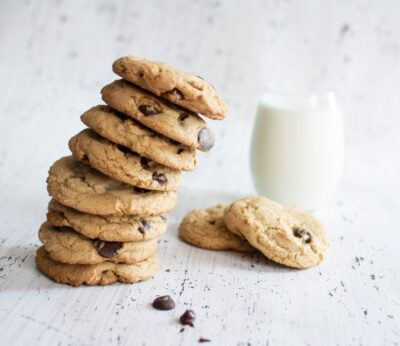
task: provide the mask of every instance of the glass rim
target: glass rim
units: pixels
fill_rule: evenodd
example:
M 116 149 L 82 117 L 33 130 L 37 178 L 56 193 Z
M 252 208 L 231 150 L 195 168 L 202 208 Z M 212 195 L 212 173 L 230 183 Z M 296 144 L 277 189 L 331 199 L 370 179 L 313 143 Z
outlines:
M 295 103 L 297 107 L 305 106 L 310 107 L 324 106 L 327 107 L 337 107 L 337 93 L 332 89 L 315 89 L 308 87 L 300 87 L 295 85 L 291 88 L 282 88 L 271 84 L 264 88 L 259 98 L 259 103 L 265 103 L 269 104 L 271 103 L 280 104 L 281 107 L 290 108 L 295 108 Z

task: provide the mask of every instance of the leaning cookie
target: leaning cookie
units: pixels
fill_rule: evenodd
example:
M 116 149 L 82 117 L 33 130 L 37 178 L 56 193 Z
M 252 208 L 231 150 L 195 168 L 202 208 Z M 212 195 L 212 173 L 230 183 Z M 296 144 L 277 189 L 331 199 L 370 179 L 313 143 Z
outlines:
M 174 105 L 161 99 L 138 87 L 124 80 L 117 80 L 103 88 L 101 92 L 103 100 L 111 107 L 133 118 L 145 126 L 163 135 L 187 146 L 191 148 L 208 151 L 213 147 L 215 139 L 214 133 L 208 127 L 204 120 L 200 118 L 197 114 Z
M 195 169 L 198 165 L 196 150 L 173 141 L 146 128 L 131 118 L 106 106 L 96 106 L 84 113 L 81 117 L 82 121 L 101 136 L 115 143 L 126 147 L 144 157 L 176 170 L 190 171 Z
M 42 245 L 37 251 L 37 255 L 35 259 L 38 269 L 47 276 L 57 282 L 74 286 L 79 286 L 84 284 L 89 285 L 108 285 L 116 282 L 131 283 L 147 280 L 154 276 L 159 267 L 159 260 L 156 254 L 143 261 L 133 264 L 128 264 L 116 263 L 108 261 L 94 265 L 83 265 L 79 264 L 75 265 L 53 261 Z
M 186 242 L 201 248 L 215 250 L 234 250 L 244 252 L 252 252 L 256 250 L 245 240 L 230 232 L 226 227 L 223 219 L 223 215 L 225 207 L 222 205 L 217 205 L 217 206 L 205 209 L 199 209 L 189 212 L 182 221 L 179 228 L 179 236 Z
M 306 268 L 314 266 L 318 264 L 324 259 L 324 255 L 329 245 L 327 235 L 323 226 L 314 217 L 307 213 L 294 208 L 288 208 L 266 198 L 260 197 L 251 197 L 239 200 L 233 203 L 225 210 L 224 219 L 225 223 L 229 230 L 236 234 L 240 234 L 247 239 L 249 243 L 259 250 L 268 258 L 276 262 L 290 267 L 301 268 Z
M 163 192 L 146 190 L 136 188 L 124 183 L 116 181 L 95 170 L 86 164 L 78 161 L 69 155 L 60 159 L 53 164 L 49 171 L 47 182 L 48 191 L 50 195 L 61 203 L 67 206 L 83 212 L 99 215 L 136 215 L 145 216 L 161 214 L 174 209 L 176 202 L 176 192 L 172 191 Z
M 178 70 L 166 63 L 150 61 L 132 56 L 127 56 L 116 60 L 113 65 L 113 71 L 123 78 L 149 91 L 189 110 L 200 113 L 212 119 L 221 120 L 225 117 L 228 111 L 227 106 L 211 84 L 207 82 L 199 76 Z
M 69 147 L 74 157 L 77 159 L 87 163 L 94 168 L 106 175 L 111 177 L 116 180 L 145 189 L 152 190 L 167 191 L 171 190 L 176 191 L 180 184 L 180 172 L 176 170 L 158 164 L 144 157 L 141 157 L 127 148 L 113 143 L 108 140 L 101 137 L 95 132 L 89 129 L 85 129 L 69 140 Z
M 52 226 L 59 227 L 68 227 L 72 228 L 77 232 L 91 239 L 98 239 L 106 241 L 133 242 L 148 240 L 160 237 L 166 231 L 167 225 L 167 218 L 166 214 L 145 217 L 132 215 L 112 216 L 114 215 L 101 216 L 80 212 L 74 209 L 65 206 L 53 199 L 52 198 L 48 207 L 47 220 Z
M 144 260 L 155 254 L 157 247 L 157 239 L 137 242 L 123 242 L 95 240 L 87 238 L 76 232 L 71 227 L 55 227 L 46 222 L 40 227 L 39 234 L 39 238 L 51 258 L 56 261 L 71 264 L 97 264 L 108 261 L 119 263 L 133 264 Z

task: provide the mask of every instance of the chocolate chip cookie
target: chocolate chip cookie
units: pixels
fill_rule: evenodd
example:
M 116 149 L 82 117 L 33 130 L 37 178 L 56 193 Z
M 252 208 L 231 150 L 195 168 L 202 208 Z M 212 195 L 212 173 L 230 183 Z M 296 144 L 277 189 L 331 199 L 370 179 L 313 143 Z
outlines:
M 54 163 L 49 172 L 49 176 L 47 182 L 48 191 L 51 196 L 63 204 L 82 212 L 100 215 L 138 215 L 145 216 L 162 214 L 171 210 L 176 206 L 176 192 L 172 191 L 162 192 L 157 191 L 143 190 L 112 179 L 95 170 L 86 164 L 76 160 L 71 155 L 60 159 Z
M 166 99 L 173 103 L 181 106 L 194 112 L 198 112 L 211 119 L 222 120 L 226 116 L 228 109 L 222 98 L 217 93 L 213 86 L 200 77 L 186 72 L 180 71 L 165 63 L 146 60 L 131 56 L 127 56 L 116 60 L 113 65 L 113 70 L 116 74 L 140 87 L 149 91 L 156 95 Z
M 101 137 L 91 129 L 85 129 L 69 140 L 69 146 L 73 156 L 77 159 L 87 163 L 104 174 L 111 177 L 116 180 L 145 189 L 165 191 L 171 190 L 176 191 L 180 184 L 180 172 L 176 170 L 158 164 L 144 157 L 138 155 L 127 148 L 113 143 L 108 140 Z
M 256 250 L 244 239 L 239 237 L 228 230 L 225 225 L 223 217 L 225 207 L 222 205 L 217 205 L 217 206 L 205 209 L 199 209 L 189 212 L 182 221 L 179 228 L 179 236 L 186 242 L 201 248 L 215 250 L 233 250 L 245 252 L 252 252 Z
M 214 133 L 208 127 L 204 120 L 193 112 L 184 109 L 167 102 L 132 84 L 123 80 L 118 80 L 102 88 L 101 92 L 103 100 L 111 107 L 133 118 L 145 126 L 163 135 L 189 147 L 204 151 L 208 151 L 213 147 L 215 139 Z
M 74 286 L 79 286 L 83 284 L 90 285 L 107 285 L 117 282 L 132 283 L 146 280 L 151 278 L 157 271 L 159 267 L 159 261 L 156 254 L 143 261 L 133 264 L 128 264 L 116 263 L 108 261 L 93 265 L 87 265 L 77 264 L 77 265 L 61 263 L 53 260 L 42 246 L 37 251 L 37 255 L 35 260 L 38 268 L 41 272 L 58 283 L 68 284 Z
M 72 228 L 77 232 L 91 239 L 98 239 L 106 241 L 132 242 L 148 240 L 157 238 L 166 232 L 167 224 L 167 219 L 166 214 L 146 217 L 128 215 L 116 216 L 100 216 L 91 214 L 83 213 L 71 208 L 65 206 L 53 199 L 52 198 L 48 207 L 47 220 L 52 226 L 59 227 L 68 227 Z
M 239 200 L 233 203 L 225 210 L 224 217 L 225 223 L 229 230 L 236 234 L 240 234 L 246 238 L 250 244 L 259 250 L 268 258 L 276 262 L 290 267 L 301 268 L 306 268 L 314 266 L 318 264 L 324 259 L 324 255 L 329 245 L 327 235 L 323 226 L 312 215 L 291 207 L 285 207 L 275 202 L 263 197 L 251 197 Z
M 107 106 L 96 106 L 84 113 L 81 117 L 82 121 L 100 135 L 115 143 L 126 147 L 142 156 L 173 169 L 188 171 L 194 170 L 197 166 L 198 162 L 195 149 L 192 149 L 155 133 L 139 124 L 131 118 L 118 112 Z
M 83 236 L 69 227 L 55 227 L 46 222 L 40 227 L 39 234 L 39 238 L 51 258 L 56 261 L 71 264 L 97 264 L 108 261 L 119 263 L 133 264 L 144 260 L 155 254 L 157 247 L 157 239 L 135 242 L 105 241 L 97 239 L 91 239 Z

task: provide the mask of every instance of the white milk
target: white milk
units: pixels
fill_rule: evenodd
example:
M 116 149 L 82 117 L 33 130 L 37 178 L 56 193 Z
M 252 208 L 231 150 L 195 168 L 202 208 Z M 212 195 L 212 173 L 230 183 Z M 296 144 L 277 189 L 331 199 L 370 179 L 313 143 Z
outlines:
M 341 176 L 343 161 L 343 123 L 341 111 L 337 107 L 333 93 L 322 96 L 296 96 L 268 93 L 263 96 L 260 102 L 254 127 L 251 150 L 251 169 L 256 189 L 260 194 L 285 204 L 295 205 L 299 207 L 311 210 L 323 205 L 335 189 Z

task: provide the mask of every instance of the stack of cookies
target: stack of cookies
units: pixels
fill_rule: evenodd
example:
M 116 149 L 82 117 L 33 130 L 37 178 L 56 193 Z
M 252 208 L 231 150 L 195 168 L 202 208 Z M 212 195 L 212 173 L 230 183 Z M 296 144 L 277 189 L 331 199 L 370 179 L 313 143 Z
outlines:
M 117 281 L 130 283 L 145 280 L 153 276 L 158 269 L 157 240 L 167 229 L 167 215 L 176 205 L 181 171 L 192 171 L 198 166 L 197 150 L 208 151 L 214 146 L 214 135 L 199 113 L 212 119 L 222 120 L 227 112 L 227 107 L 211 85 L 200 77 L 180 71 L 164 63 L 153 62 L 131 56 L 118 59 L 113 65 L 113 71 L 122 78 L 107 85 L 100 91 L 106 104 L 92 107 L 80 117 L 88 127 L 69 140 L 69 145 L 72 155 L 58 159 L 49 170 L 48 191 L 52 198 L 48 207 L 47 221 L 40 228 L 39 237 L 43 245 L 37 252 L 36 263 L 41 272 L 58 282 L 78 286 L 82 284 L 95 285 L 111 284 Z
M 293 207 L 285 206 L 264 197 L 248 197 L 233 202 L 230 206 L 219 205 L 205 209 L 199 209 L 189 212 L 183 220 L 180 226 L 180 237 L 188 243 L 198 247 L 213 250 L 232 250 L 244 252 L 253 252 L 257 250 L 269 259 L 275 262 L 289 267 L 300 268 L 307 268 L 317 265 L 324 259 L 324 255 L 329 245 L 328 238 L 323 225 L 314 217 L 310 214 Z

